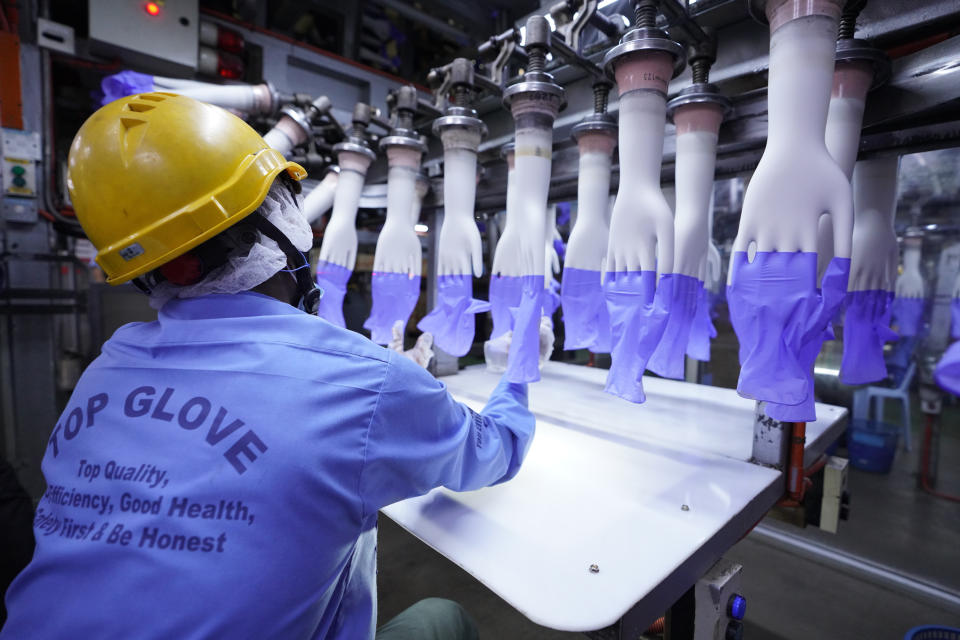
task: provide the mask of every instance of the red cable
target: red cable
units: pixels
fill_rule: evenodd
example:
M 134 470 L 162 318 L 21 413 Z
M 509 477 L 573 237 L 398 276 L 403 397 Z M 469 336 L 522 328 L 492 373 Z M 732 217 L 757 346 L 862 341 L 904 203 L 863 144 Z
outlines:
M 936 490 L 931 487 L 928 480 L 930 451 L 932 442 L 932 429 L 934 418 L 933 414 L 927 414 L 927 422 L 925 431 L 923 451 L 921 465 L 921 485 L 924 490 L 934 496 L 951 501 L 960 503 L 960 496 L 943 493 Z

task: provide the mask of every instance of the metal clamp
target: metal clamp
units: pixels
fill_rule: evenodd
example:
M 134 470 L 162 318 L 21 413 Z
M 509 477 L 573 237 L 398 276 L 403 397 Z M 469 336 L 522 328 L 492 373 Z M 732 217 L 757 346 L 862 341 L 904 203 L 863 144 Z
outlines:
M 681 91 L 678 96 L 669 101 L 666 106 L 668 119 L 672 121 L 677 108 L 690 104 L 715 104 L 720 106 L 723 111 L 723 117 L 726 118 L 732 108 L 732 103 L 726 96 L 719 92 L 715 85 L 709 83 L 693 84 Z

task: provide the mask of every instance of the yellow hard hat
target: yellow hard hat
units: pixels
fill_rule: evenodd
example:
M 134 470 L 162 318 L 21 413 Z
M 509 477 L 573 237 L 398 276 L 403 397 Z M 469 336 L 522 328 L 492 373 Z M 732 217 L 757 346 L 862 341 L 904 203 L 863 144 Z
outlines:
M 276 177 L 284 171 L 296 181 L 306 177 L 306 170 L 267 145 L 259 134 L 239 118 L 220 108 L 177 94 L 155 92 L 123 97 L 100 108 L 84 123 L 71 144 L 68 161 L 67 184 L 77 218 L 98 253 L 95 260 L 106 273 L 110 284 L 119 284 L 146 273 L 179 256 L 240 221 L 259 207 Z

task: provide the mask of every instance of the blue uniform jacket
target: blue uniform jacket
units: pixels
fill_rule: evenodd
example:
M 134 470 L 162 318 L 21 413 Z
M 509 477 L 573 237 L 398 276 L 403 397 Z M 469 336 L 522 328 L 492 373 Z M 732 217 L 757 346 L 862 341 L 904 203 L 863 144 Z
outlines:
M 48 486 L 35 516 L 36 553 L 8 591 L 9 620 L 0 634 L 1 640 L 65 638 L 354 638 L 373 637 L 376 614 L 376 521 L 379 508 L 440 486 L 471 491 L 516 475 L 534 431 L 534 419 L 526 407 L 526 386 L 501 383 L 480 415 L 453 400 L 442 383 L 404 357 L 267 296 L 246 293 L 169 301 L 156 322 L 128 324 L 117 331 L 83 375 L 50 437 L 42 467 Z

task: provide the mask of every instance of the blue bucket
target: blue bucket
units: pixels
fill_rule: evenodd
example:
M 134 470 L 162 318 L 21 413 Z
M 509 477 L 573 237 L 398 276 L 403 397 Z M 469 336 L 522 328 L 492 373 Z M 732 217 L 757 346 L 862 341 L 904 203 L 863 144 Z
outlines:
M 847 446 L 851 465 L 860 470 L 878 473 L 889 473 L 894 460 L 898 442 L 900 427 L 875 420 L 853 420 L 848 428 L 847 435 Z
M 933 625 L 923 626 L 913 628 L 904 636 L 904 640 L 960 640 L 960 629 Z

